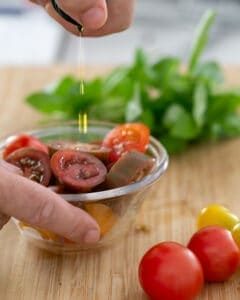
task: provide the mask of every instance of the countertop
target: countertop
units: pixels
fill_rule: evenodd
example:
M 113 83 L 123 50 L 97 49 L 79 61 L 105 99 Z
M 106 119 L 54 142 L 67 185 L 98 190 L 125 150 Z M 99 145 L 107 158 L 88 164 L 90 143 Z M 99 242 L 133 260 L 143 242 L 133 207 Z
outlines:
M 117 242 L 114 247 L 104 249 L 99 252 L 93 252 L 70 256 L 55 256 L 29 246 L 20 236 L 13 223 L 9 223 L 0 233 L 0 299 L 9 300 L 123 300 L 142 300 L 147 299 L 139 286 L 137 276 L 137 269 L 140 258 L 149 247 L 161 241 L 172 240 L 185 244 L 195 230 L 196 215 L 207 203 L 217 202 L 227 206 L 240 216 L 240 151 L 240 138 L 210 145 L 203 145 L 192 148 L 182 155 L 171 158 L 169 169 L 146 199 L 145 204 L 137 220 L 138 224 L 149 226 L 150 232 L 137 231 L 133 228 L 127 237 Z M 47 68 L 0 68 L 0 105 L 1 109 L 0 122 L 1 136 L 26 128 L 31 128 L 41 117 L 23 102 L 24 96 L 30 92 L 42 87 L 46 84 L 64 74 L 76 71 L 71 68 L 62 66 Z M 206 285 L 204 290 L 199 299 L 204 300 L 236 300 L 240 298 L 240 271 L 226 283 Z M 239 82 L 240 68 L 234 68 L 227 71 L 230 84 Z M 101 67 L 88 70 L 88 75 L 105 72 L 106 68 Z

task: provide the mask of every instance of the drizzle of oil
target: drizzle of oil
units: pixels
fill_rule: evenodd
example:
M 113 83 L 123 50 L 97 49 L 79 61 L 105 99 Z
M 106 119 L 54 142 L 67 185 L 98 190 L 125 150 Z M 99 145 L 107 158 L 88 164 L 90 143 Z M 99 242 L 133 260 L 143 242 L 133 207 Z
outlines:
M 79 128 L 79 132 L 85 134 L 87 133 L 88 129 L 88 115 L 85 111 L 85 113 L 80 112 L 79 115 L 78 122 Z
M 80 72 L 79 70 L 80 78 L 80 86 L 79 93 L 80 91 L 80 96 L 83 96 L 85 93 L 85 84 L 84 80 L 85 74 L 85 56 L 83 40 L 84 42 L 84 40 L 82 36 L 83 29 L 80 33 L 79 31 L 79 62 Z M 88 116 L 87 112 L 81 111 L 80 113 L 79 111 L 79 116 L 78 120 L 79 130 L 80 133 L 86 134 L 88 130 Z

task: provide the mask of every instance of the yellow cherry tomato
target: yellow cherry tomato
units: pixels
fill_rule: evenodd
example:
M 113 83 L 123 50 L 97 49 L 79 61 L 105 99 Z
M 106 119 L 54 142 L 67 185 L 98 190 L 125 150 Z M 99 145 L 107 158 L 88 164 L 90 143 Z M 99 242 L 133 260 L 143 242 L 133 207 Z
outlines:
M 85 203 L 84 206 L 85 211 L 95 219 L 98 224 L 100 228 L 101 236 L 105 235 L 106 233 L 110 231 L 117 221 L 118 218 L 111 208 L 106 205 L 98 203 Z
M 237 245 L 240 247 L 240 223 L 239 223 L 237 224 L 233 227 L 233 228 L 231 232 L 232 232 L 232 235 Z
M 197 224 L 198 229 L 202 228 L 207 226 L 216 225 L 220 226 L 229 230 L 232 230 L 235 225 L 240 222 L 239 218 L 235 215 L 231 213 L 228 209 L 223 206 L 216 204 L 211 204 L 205 208 L 201 211 L 198 217 Z

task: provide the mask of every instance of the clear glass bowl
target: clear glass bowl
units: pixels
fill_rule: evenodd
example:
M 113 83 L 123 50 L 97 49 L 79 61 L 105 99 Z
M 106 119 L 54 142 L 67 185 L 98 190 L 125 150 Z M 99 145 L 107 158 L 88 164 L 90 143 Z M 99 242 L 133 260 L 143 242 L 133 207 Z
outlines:
M 155 165 L 151 172 L 141 180 L 135 183 L 122 187 L 104 191 L 78 194 L 61 194 L 64 200 L 80 208 L 84 208 L 92 203 L 97 204 L 103 204 L 105 208 L 110 209 L 110 217 L 111 221 L 107 231 L 96 244 L 89 246 L 70 243 L 64 239 L 47 233 L 43 231 L 41 232 L 33 228 L 26 226 L 17 220 L 14 220 L 21 234 L 30 242 L 40 248 L 55 253 L 75 253 L 85 249 L 94 249 L 110 245 L 116 240 L 118 240 L 128 232 L 135 219 L 136 215 L 144 200 L 147 200 L 147 194 L 151 186 L 159 180 L 162 174 L 166 171 L 168 164 L 168 156 L 163 146 L 155 139 L 151 136 L 150 144 L 148 148 L 148 154 L 155 158 Z M 98 122 L 90 122 L 88 126 L 88 130 L 86 134 L 80 134 L 77 122 L 69 122 L 60 124 L 41 127 L 43 128 L 25 132 L 37 137 L 45 142 L 61 140 L 71 140 L 85 142 L 90 142 L 102 140 L 106 133 L 110 131 L 115 125 L 110 123 Z M 0 153 L 10 140 L 18 134 L 9 137 L 0 142 Z

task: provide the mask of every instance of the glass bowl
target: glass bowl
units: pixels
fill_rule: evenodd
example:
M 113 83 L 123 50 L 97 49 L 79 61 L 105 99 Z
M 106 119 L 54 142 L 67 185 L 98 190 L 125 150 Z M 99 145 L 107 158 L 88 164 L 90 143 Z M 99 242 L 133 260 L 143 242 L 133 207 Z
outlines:
M 147 194 L 151 186 L 159 180 L 162 174 L 166 171 L 168 164 L 168 155 L 164 148 L 155 138 L 151 137 L 149 146 L 147 151 L 155 160 L 155 164 L 152 170 L 149 174 L 139 181 L 126 186 L 109 190 L 96 192 L 76 194 L 61 194 L 60 196 L 66 201 L 80 208 L 84 209 L 94 217 L 91 211 L 98 209 L 100 204 L 100 209 L 104 208 L 104 215 L 108 224 L 103 224 L 105 228 L 99 242 L 90 246 L 73 243 L 52 233 L 46 231 L 33 228 L 15 219 L 13 219 L 23 237 L 36 246 L 54 253 L 75 253 L 82 250 L 97 249 L 101 247 L 110 245 L 115 241 L 120 239 L 128 232 L 136 217 L 136 215 L 144 200 L 148 199 Z M 97 122 L 89 122 L 87 133 L 84 134 L 79 132 L 79 128 L 77 122 L 66 123 L 43 126 L 42 128 L 25 132 L 25 133 L 33 135 L 45 142 L 50 142 L 60 140 L 69 140 L 85 142 L 102 141 L 103 137 L 116 125 L 111 123 Z M 0 153 L 4 148 L 17 134 L 9 137 L 0 142 Z

